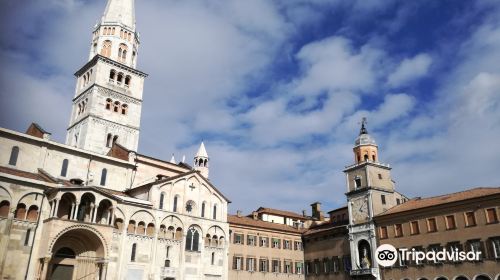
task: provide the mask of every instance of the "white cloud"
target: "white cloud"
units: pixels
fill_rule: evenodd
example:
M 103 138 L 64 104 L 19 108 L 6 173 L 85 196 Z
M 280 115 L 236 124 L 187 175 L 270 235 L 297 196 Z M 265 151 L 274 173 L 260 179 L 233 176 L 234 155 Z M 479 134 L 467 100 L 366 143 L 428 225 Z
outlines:
M 382 69 L 375 69 L 376 66 L 380 66 L 380 61 L 383 56 L 383 52 L 366 45 L 357 50 L 352 47 L 350 41 L 342 37 L 332 37 L 308 44 L 301 48 L 296 57 L 299 61 L 304 72 L 303 76 L 295 81 L 296 85 L 295 91 L 300 94 L 317 94 L 322 91 L 349 90 L 367 90 L 373 86 L 377 77 L 377 71 Z
M 405 86 L 406 84 L 411 82 L 426 75 L 427 74 L 432 63 L 432 59 L 430 55 L 423 53 L 415 56 L 415 57 L 408 59 L 409 58 L 404 59 L 391 75 L 389 75 L 388 80 L 388 84 L 394 87 Z

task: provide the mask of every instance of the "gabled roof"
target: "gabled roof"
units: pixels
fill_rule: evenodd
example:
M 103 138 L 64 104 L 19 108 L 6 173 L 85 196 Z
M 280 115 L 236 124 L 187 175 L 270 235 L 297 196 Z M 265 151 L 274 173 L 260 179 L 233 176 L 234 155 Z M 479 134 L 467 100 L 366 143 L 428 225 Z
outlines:
M 51 135 L 51 133 L 44 130 L 41 126 L 34 122 L 27 128 L 26 134 L 36 137 L 41 138 L 45 137 L 43 136 L 45 135 Z
M 120 159 L 126 161 L 130 160 L 129 159 L 129 156 L 130 150 L 119 144 L 115 142 L 110 149 L 107 154 L 107 156 L 108 156 Z
M 431 207 L 449 203 L 463 201 L 471 199 L 476 198 L 492 195 L 500 194 L 500 187 L 494 187 L 490 188 L 484 187 L 480 187 L 471 189 L 459 192 L 448 194 L 425 198 L 414 198 L 402 204 L 395 206 L 380 214 L 377 217 L 419 209 Z
M 240 217 L 236 215 L 228 215 L 228 221 L 230 225 L 238 225 L 272 230 L 289 232 L 290 233 L 295 233 L 300 234 L 306 230 L 304 229 L 298 229 L 294 227 L 283 224 L 279 224 L 270 222 L 266 222 L 258 219 L 255 219 L 244 216 Z
M 290 218 L 292 218 L 304 220 L 308 219 L 310 217 L 304 217 L 304 216 L 294 212 L 282 210 L 271 208 L 263 207 L 259 207 L 256 212 L 260 213 L 264 213 L 273 215 L 282 216 Z
M 231 203 L 231 201 L 225 196 L 209 181 L 196 170 L 191 170 L 191 171 L 179 174 L 179 175 L 174 176 L 148 183 L 144 185 L 133 188 L 129 190 L 127 190 L 127 193 L 133 192 L 135 190 L 146 188 L 148 189 L 155 185 L 166 183 L 170 182 L 189 175 L 193 174 L 199 179 L 200 179 L 210 186 L 214 191 L 229 203 Z

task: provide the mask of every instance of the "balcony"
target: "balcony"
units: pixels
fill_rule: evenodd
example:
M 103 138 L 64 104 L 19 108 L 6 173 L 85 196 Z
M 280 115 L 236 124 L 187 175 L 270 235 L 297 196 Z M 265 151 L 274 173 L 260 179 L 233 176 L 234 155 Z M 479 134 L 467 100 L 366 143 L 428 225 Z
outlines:
M 177 275 L 177 269 L 172 267 L 162 267 L 161 270 L 160 274 L 162 278 L 175 278 Z
M 363 276 L 370 275 L 377 276 L 378 274 L 378 268 L 366 268 L 362 269 L 355 269 L 351 270 L 350 275 L 353 276 Z

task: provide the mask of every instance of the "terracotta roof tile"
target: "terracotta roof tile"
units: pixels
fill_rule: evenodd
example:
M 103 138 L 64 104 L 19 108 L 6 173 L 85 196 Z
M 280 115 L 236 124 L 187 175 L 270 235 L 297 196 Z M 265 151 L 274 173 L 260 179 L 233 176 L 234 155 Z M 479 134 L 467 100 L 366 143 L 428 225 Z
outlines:
M 338 229 L 343 228 L 347 230 L 347 223 L 342 223 L 344 224 L 338 223 L 328 222 L 324 222 L 319 224 L 313 225 L 304 233 L 306 236 L 309 235 L 327 231 L 334 229 Z
M 487 196 L 496 194 L 500 194 L 500 187 L 487 188 L 485 187 L 481 187 L 454 193 L 425 198 L 414 198 L 402 204 L 393 207 L 377 216 L 381 216 L 408 211 L 416 209 L 424 208 L 449 203 L 461 201 L 479 197 Z
M 256 212 L 260 213 L 273 214 L 271 215 L 283 216 L 291 218 L 294 218 L 304 220 L 309 218 L 294 212 L 276 209 L 263 207 L 259 207 Z
M 255 220 L 251 218 L 243 216 L 239 217 L 236 215 L 228 215 L 228 220 L 229 224 L 239 225 L 273 230 L 290 232 L 291 233 L 295 233 L 299 234 L 305 231 L 305 229 L 298 229 L 288 225 L 262 221 L 263 220 Z
M 39 173 L 34 173 L 20 170 L 2 166 L 0 166 L 0 172 L 16 176 L 23 177 L 29 179 L 37 180 L 51 183 L 55 183 L 47 177 Z

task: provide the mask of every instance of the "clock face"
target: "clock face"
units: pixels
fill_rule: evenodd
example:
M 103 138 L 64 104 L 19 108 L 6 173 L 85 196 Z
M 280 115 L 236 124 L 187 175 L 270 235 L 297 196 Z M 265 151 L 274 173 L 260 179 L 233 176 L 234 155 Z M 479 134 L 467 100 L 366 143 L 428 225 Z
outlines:
M 352 200 L 352 214 L 354 219 L 354 223 L 362 223 L 367 221 L 369 216 L 368 209 L 368 202 L 365 196 L 359 197 Z

